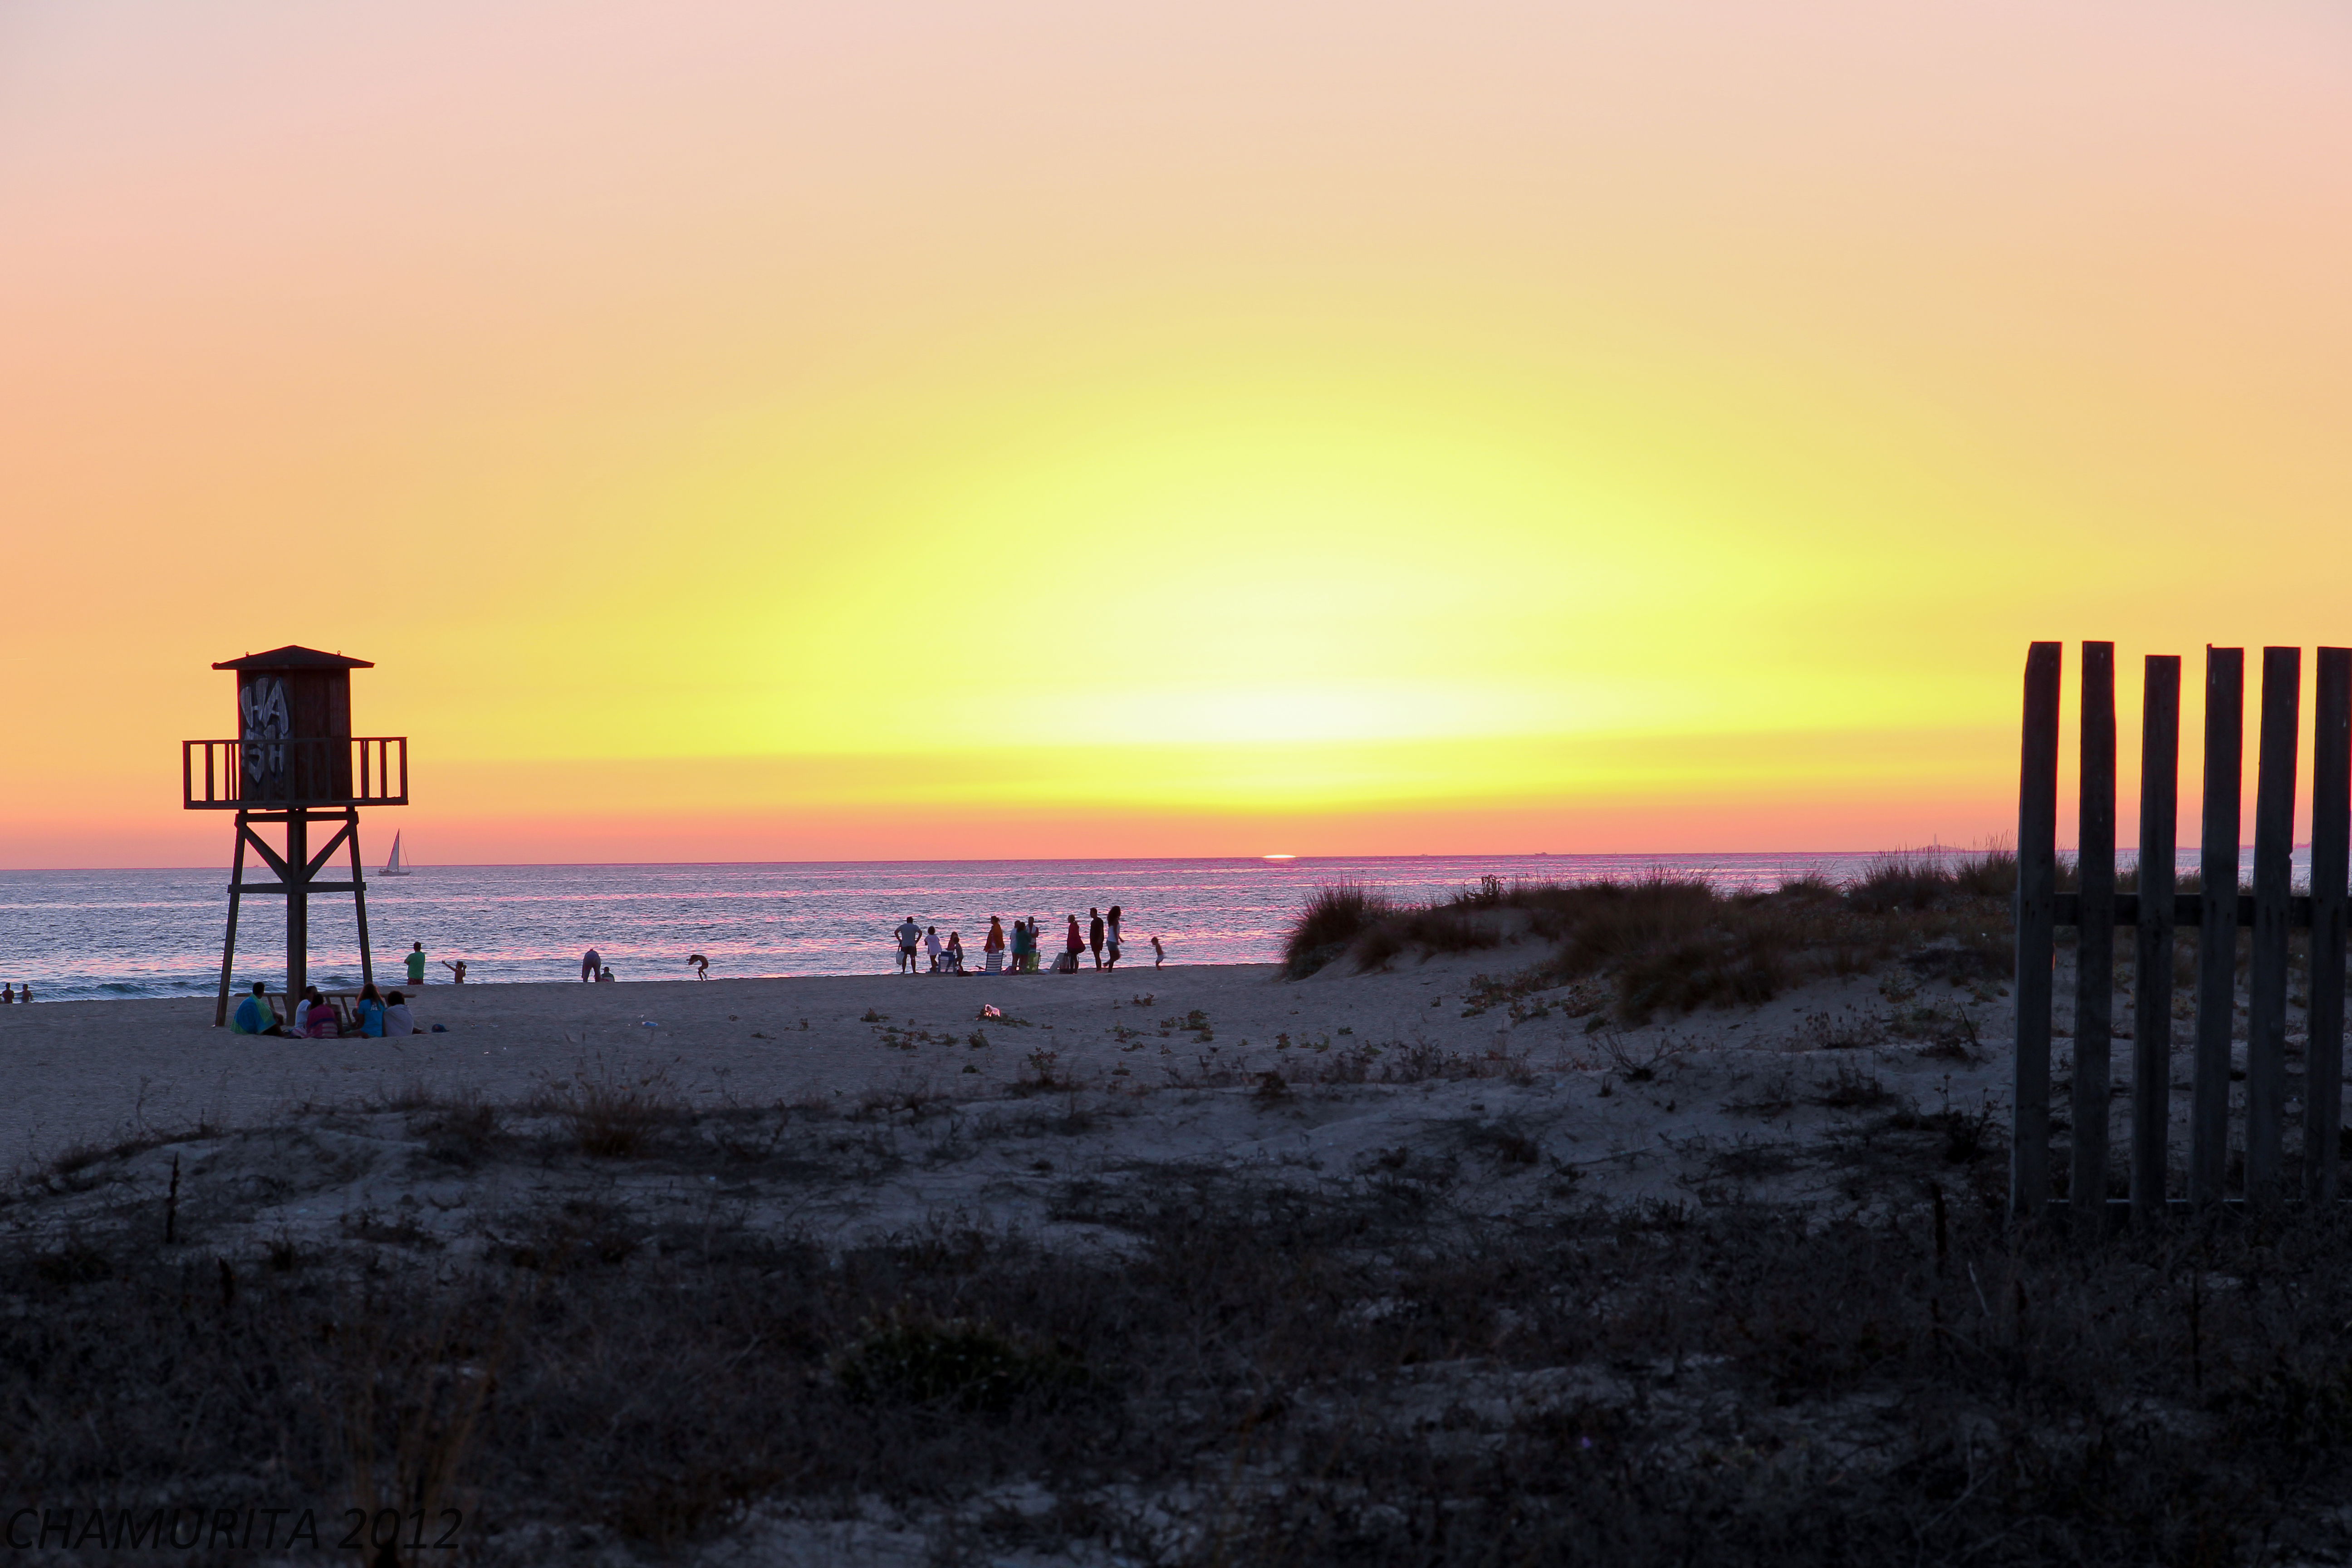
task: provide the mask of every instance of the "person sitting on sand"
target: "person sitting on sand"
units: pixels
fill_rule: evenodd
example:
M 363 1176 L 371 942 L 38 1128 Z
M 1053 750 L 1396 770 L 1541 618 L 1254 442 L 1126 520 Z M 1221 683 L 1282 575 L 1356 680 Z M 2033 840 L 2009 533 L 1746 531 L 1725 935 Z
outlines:
M 965 973 L 963 963 L 963 951 L 959 931 L 951 931 L 947 940 L 944 951 L 944 956 L 949 973 L 959 975 Z
M 305 986 L 301 1014 L 302 1033 L 305 1037 L 315 1039 L 340 1038 L 341 1033 L 339 1016 L 333 1004 L 326 999 L 316 986 Z
M 598 983 L 615 983 L 615 977 L 611 967 L 607 965 L 600 969 L 595 978 Z
M 1156 934 L 1150 940 L 1154 954 L 1154 969 L 1160 967 L 1164 962 L 1165 952 L 1160 935 Z
M 373 984 L 366 984 L 361 992 L 357 1010 L 360 1035 L 363 1037 L 381 1038 L 386 1034 L 385 1005 Z
M 696 970 L 698 979 L 707 980 L 709 962 L 706 956 L 697 953 L 689 954 L 688 962 L 688 966 Z
M 451 969 L 453 973 L 453 984 L 464 984 L 467 976 L 467 962 L 462 961 L 443 961 L 444 966 Z
M 408 984 L 421 987 L 425 983 L 427 956 L 420 941 L 415 944 L 410 953 L 405 956 Z
M 240 1003 L 230 1020 L 232 1034 L 285 1037 L 286 1032 L 267 999 L 265 983 L 257 981 L 252 984 L 250 994 Z
M 402 992 L 396 990 L 386 994 L 383 1024 L 383 1032 L 387 1037 L 399 1037 L 425 1032 L 415 1025 L 412 1011 Z

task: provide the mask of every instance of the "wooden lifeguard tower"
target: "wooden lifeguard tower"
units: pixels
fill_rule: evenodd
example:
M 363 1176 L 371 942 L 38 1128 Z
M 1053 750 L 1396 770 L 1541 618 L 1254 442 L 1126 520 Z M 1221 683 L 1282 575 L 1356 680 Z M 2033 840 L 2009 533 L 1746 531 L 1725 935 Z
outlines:
M 355 737 L 351 733 L 350 670 L 373 667 L 370 661 L 290 646 L 213 665 L 237 676 L 238 738 L 183 742 L 184 808 L 235 811 L 236 834 L 215 1026 L 226 1023 L 241 898 L 247 893 L 287 900 L 287 994 L 299 998 L 307 984 L 307 900 L 314 892 L 350 892 L 355 898 L 362 983 L 373 984 L 358 830 L 360 806 L 408 805 L 406 737 Z M 249 847 L 278 878 L 275 883 L 247 883 L 243 874 Z M 347 845 L 351 880 L 319 880 L 320 874 Z M 310 828 L 324 824 L 341 824 L 320 848 L 310 850 Z M 258 826 L 283 827 L 283 853 L 255 830 Z

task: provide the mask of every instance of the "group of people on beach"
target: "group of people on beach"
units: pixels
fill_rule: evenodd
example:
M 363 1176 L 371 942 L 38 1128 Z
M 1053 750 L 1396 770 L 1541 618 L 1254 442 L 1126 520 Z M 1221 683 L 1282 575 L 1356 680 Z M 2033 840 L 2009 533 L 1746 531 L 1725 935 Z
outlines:
M 315 985 L 305 986 L 300 1001 L 289 1010 L 293 1016 L 282 1021 L 268 998 L 265 983 L 256 981 L 229 1020 L 232 1034 L 319 1039 L 400 1037 L 427 1033 L 416 1022 L 402 991 L 381 992 L 372 984 L 363 985 L 348 1014 Z
M 1096 970 L 1114 970 L 1123 954 L 1122 908 L 1115 903 L 1106 914 L 1098 908 L 1089 908 L 1087 924 L 1083 933 L 1076 915 L 1067 915 L 1061 954 L 1053 965 L 1055 973 L 1079 973 L 1082 956 L 1091 952 Z M 968 974 L 960 931 L 950 931 L 943 942 L 936 926 L 924 927 L 910 913 L 893 933 L 898 944 L 898 973 Z M 1008 935 L 1000 916 L 992 915 L 982 947 L 984 974 L 1039 973 L 1043 945 L 1038 918 L 1015 919 Z M 1160 936 L 1150 938 L 1156 968 L 1164 963 L 1165 950 Z M 918 961 L 927 955 L 928 971 Z
M 421 1035 L 403 991 L 381 993 L 370 983 L 344 1007 L 311 985 L 282 1021 L 269 1001 L 264 982 L 255 982 L 231 1019 L 234 1034 L 320 1038 Z M 1033 973 L 1042 972 L 1045 943 L 1038 918 L 1014 919 L 1008 932 L 1001 917 L 992 915 L 982 947 L 982 969 L 970 970 L 960 931 L 950 930 L 943 939 L 936 926 L 923 927 L 911 914 L 895 930 L 899 973 Z M 1051 966 L 1055 973 L 1079 973 L 1089 952 L 1097 970 L 1114 970 L 1122 958 L 1124 910 L 1115 903 L 1106 911 L 1090 907 L 1084 928 L 1076 914 L 1066 915 L 1060 952 Z M 579 976 L 582 983 L 613 983 L 616 976 L 602 953 L 592 946 L 582 955 Z M 409 987 L 423 987 L 429 960 L 423 943 L 417 941 L 404 957 Z M 709 959 L 698 952 L 686 962 L 697 978 L 709 979 Z M 467 981 L 467 961 L 442 960 L 457 984 Z M 29 984 L 18 997 L 13 987 L 0 991 L 0 1005 L 33 999 Z M 1160 935 L 1149 938 L 1156 969 L 1165 963 L 1166 951 Z
M 27 982 L 23 985 L 20 996 L 13 984 L 0 986 L 0 1005 L 11 1005 L 20 1002 L 28 1004 L 34 1001 L 32 985 Z

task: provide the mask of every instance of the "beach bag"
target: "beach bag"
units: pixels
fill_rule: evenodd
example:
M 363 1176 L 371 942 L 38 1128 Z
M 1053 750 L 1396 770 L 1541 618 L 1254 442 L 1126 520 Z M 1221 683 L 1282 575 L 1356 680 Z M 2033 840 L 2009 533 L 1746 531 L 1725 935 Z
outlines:
M 1066 951 L 1056 959 L 1055 969 L 1055 973 L 1074 973 L 1078 972 L 1077 953 Z

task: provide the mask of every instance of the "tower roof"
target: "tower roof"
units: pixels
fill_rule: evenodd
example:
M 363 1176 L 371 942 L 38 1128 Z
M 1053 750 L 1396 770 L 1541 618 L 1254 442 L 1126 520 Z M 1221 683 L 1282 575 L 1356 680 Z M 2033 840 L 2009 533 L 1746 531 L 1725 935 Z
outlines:
M 290 669 L 297 668 L 373 668 L 373 662 L 292 645 L 263 653 L 246 655 L 238 658 L 214 664 L 212 668 L 217 670 Z

